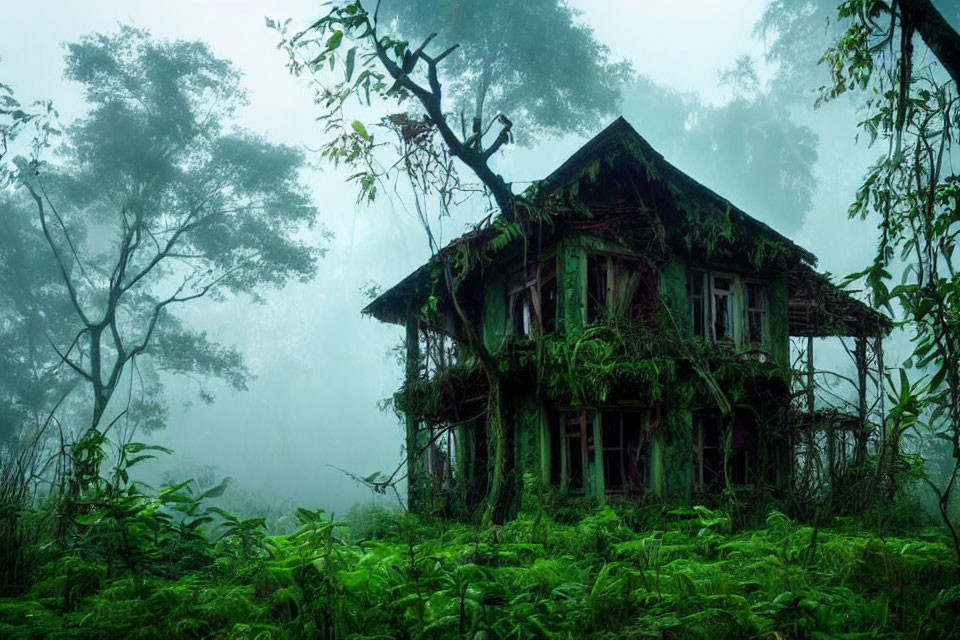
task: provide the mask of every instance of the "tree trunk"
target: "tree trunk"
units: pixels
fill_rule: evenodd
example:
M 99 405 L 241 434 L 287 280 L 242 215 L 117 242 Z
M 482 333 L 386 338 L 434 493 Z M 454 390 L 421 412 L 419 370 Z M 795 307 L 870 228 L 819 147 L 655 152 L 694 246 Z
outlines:
M 902 19 L 919 33 L 924 42 L 941 63 L 956 85 L 960 87 L 960 35 L 950 25 L 933 5 L 931 0 L 898 0 Z

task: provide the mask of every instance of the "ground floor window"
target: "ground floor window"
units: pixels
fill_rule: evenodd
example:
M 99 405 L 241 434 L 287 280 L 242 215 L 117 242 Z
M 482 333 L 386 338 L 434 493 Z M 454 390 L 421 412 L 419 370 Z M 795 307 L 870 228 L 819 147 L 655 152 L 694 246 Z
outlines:
M 593 432 L 594 428 L 595 412 L 588 410 L 566 411 L 561 413 L 560 430 L 559 435 L 562 445 L 560 465 L 562 484 L 569 490 L 577 491 L 585 489 L 585 477 L 588 461 L 592 462 L 594 455 L 594 441 Z
M 647 484 L 649 468 L 649 447 L 644 438 L 644 413 L 640 411 L 614 411 L 606 410 L 601 413 L 601 436 L 603 452 L 602 459 L 605 491 L 643 490 Z
M 693 450 L 693 460 L 694 488 L 700 491 L 707 491 L 721 487 L 724 482 L 722 467 L 721 431 L 719 422 L 714 416 L 698 415 L 694 417 Z
M 725 485 L 724 468 L 724 441 L 728 434 L 723 422 L 718 417 L 710 415 L 694 415 L 693 447 L 693 460 L 694 488 L 700 491 L 718 490 Z M 735 485 L 743 485 L 755 483 L 758 461 L 758 449 L 756 427 L 751 415 L 739 412 L 733 417 L 729 439 L 729 452 L 727 456 L 727 468 L 731 483 Z
M 561 411 L 550 444 L 550 483 L 572 491 L 586 490 L 588 470 L 598 463 L 597 475 L 603 478 L 604 492 L 642 492 L 648 484 L 650 464 L 650 445 L 644 440 L 647 415 L 644 410 L 584 409 Z
M 427 466 L 434 485 L 434 489 L 441 492 L 448 491 L 452 488 L 455 477 L 455 467 L 457 440 L 454 428 L 447 425 L 442 424 L 429 427 L 430 440 L 426 450 Z

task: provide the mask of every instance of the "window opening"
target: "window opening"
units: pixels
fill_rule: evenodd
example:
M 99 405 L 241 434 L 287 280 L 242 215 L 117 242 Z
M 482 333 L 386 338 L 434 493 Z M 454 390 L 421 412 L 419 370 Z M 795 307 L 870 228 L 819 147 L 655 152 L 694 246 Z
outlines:
M 719 423 L 715 417 L 699 415 L 694 418 L 694 484 L 696 489 L 702 491 L 710 490 L 718 487 L 723 483 L 722 462 L 722 456 L 720 448 L 720 442 Z
M 429 432 L 430 438 L 430 444 L 427 451 L 427 461 L 434 484 L 434 489 L 439 492 L 448 491 L 453 487 L 455 471 L 453 462 L 456 454 L 456 436 L 453 428 L 445 424 L 430 426 Z
M 566 450 L 566 468 L 567 488 L 572 490 L 583 489 L 584 459 L 585 422 L 583 411 L 568 415 L 565 421 L 564 430 Z
M 597 415 L 591 410 L 561 412 L 558 431 L 559 439 L 557 449 L 560 459 L 557 466 L 558 470 L 554 472 L 551 463 L 551 479 L 559 486 L 572 491 L 584 490 L 586 483 L 586 472 L 588 465 L 593 463 L 595 455 L 593 429 Z M 555 451 L 551 445 L 551 454 Z
M 608 261 L 606 256 L 592 254 L 587 256 L 587 323 L 593 323 L 604 319 L 608 296 Z
M 656 308 L 658 285 L 658 271 L 641 260 L 620 256 L 597 254 L 587 254 L 587 323 L 600 322 L 607 317 L 626 318 L 637 320 L 646 320 L 651 318 Z
M 747 306 L 747 318 L 748 338 L 749 342 L 753 343 L 762 344 L 763 340 L 765 318 L 766 316 L 766 288 L 763 284 L 752 282 L 746 282 Z
M 712 280 L 713 300 L 713 339 L 719 341 L 734 340 L 733 311 L 733 292 L 732 279 L 728 277 L 713 276 Z
M 538 295 L 537 265 L 530 268 L 525 278 L 520 275 L 516 276 L 508 292 L 508 312 L 512 331 L 515 336 L 528 338 L 532 336 L 538 315 L 542 318 L 543 330 L 548 333 L 556 330 L 557 316 L 558 288 L 556 274 L 556 259 L 549 259 L 540 266 L 540 291 Z
M 606 491 L 621 491 L 630 489 L 640 491 L 645 488 L 647 481 L 649 448 L 644 447 L 644 424 L 642 411 L 604 411 L 601 415 L 601 426 L 604 485 Z

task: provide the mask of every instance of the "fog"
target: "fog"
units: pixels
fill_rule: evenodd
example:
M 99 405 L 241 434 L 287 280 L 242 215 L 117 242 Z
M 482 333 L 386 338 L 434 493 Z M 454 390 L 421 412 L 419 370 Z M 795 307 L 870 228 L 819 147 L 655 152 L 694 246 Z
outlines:
M 146 471 L 156 477 L 165 471 L 189 476 L 208 464 L 269 501 L 287 500 L 340 513 L 372 495 L 340 469 L 364 476 L 376 471 L 391 471 L 402 458 L 402 430 L 397 417 L 377 408 L 399 385 L 403 370 L 391 350 L 402 340 L 402 329 L 360 315 L 368 300 L 360 291 L 369 281 L 390 287 L 430 257 L 426 240 L 416 221 L 395 198 L 382 198 L 373 206 L 357 205 L 355 185 L 345 183 L 348 173 L 313 159 L 316 166 L 304 177 L 314 194 L 323 224 L 336 235 L 332 241 L 313 239 L 328 248 L 315 280 L 265 292 L 263 305 L 244 298 L 198 302 L 177 313 L 219 342 L 239 347 L 256 379 L 240 393 L 222 383 L 202 381 L 215 398 L 209 405 L 196 400 L 198 381 L 180 378 L 166 381 L 170 413 L 167 428 L 142 438 L 174 449 L 175 454 Z M 284 69 L 286 54 L 275 47 L 278 35 L 264 26 L 265 15 L 305 23 L 324 9 L 317 3 L 301 1 L 185 0 L 162 2 L 3 2 L 5 39 L 0 43 L 0 79 L 14 87 L 21 100 L 52 99 L 66 123 L 84 112 L 80 90 L 61 79 L 63 44 L 91 32 L 115 30 L 119 23 L 149 28 L 156 38 L 207 40 L 217 55 L 231 60 L 243 72 L 250 103 L 240 113 L 240 124 L 275 141 L 315 150 L 323 144 L 310 89 L 303 78 L 294 78 Z M 652 1 L 578 0 L 570 3 L 616 58 L 631 61 L 635 72 L 663 88 L 717 110 L 732 102 L 731 88 L 720 84 L 718 75 L 745 54 L 754 58 L 761 91 L 776 71 L 776 64 L 764 62 L 765 42 L 753 33 L 767 1 L 719 3 L 714 0 Z M 855 141 L 856 111 L 845 99 L 815 111 L 810 100 L 788 107 L 792 119 L 817 135 L 811 205 L 800 217 L 782 218 L 777 208 L 745 209 L 819 256 L 819 270 L 841 275 L 861 269 L 873 258 L 875 226 L 847 218 L 846 210 L 875 152 Z M 751 195 L 672 144 L 664 114 L 638 102 L 628 86 L 621 109 L 633 126 L 680 168 L 738 204 Z M 519 188 L 546 175 L 587 140 L 585 135 L 540 139 L 528 147 L 509 146 L 494 159 L 495 169 Z M 444 241 L 456 236 L 481 215 L 484 203 L 474 203 L 444 223 Z M 896 338 L 888 348 L 888 366 L 902 358 Z M 825 359 L 847 366 L 837 354 L 828 350 Z M 591 128 L 595 134 L 613 119 L 612 115 Z

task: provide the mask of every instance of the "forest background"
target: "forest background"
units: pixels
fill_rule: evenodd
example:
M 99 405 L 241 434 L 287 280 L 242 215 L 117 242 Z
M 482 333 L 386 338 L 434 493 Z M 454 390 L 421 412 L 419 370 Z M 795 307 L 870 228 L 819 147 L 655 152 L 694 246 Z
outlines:
M 29 547 L 34 570 L 40 560 L 48 560 L 38 574 L 47 576 L 34 582 L 31 598 L 9 609 L 23 621 L 34 616 L 55 627 L 52 611 L 67 616 L 63 634 L 84 634 L 83 627 L 91 618 L 117 634 L 128 628 L 106 610 L 124 598 L 159 597 L 152 605 L 163 606 L 162 599 L 186 595 L 195 587 L 216 593 L 214 586 L 239 590 L 231 612 L 205 610 L 193 612 L 188 625 L 176 629 L 175 634 L 211 635 L 222 624 L 238 637 L 308 632 L 326 637 L 388 633 L 390 628 L 420 629 L 412 635 L 448 634 L 552 635 L 576 622 L 562 606 L 588 603 L 596 633 L 610 632 L 609 623 L 626 625 L 638 634 L 673 635 L 679 627 L 696 634 L 697 626 L 688 624 L 696 619 L 704 632 L 720 617 L 729 616 L 731 628 L 758 634 L 836 634 L 869 632 L 887 628 L 934 637 L 948 628 L 950 618 L 937 617 L 955 604 L 950 586 L 955 578 L 942 567 L 946 547 L 934 533 L 925 533 L 923 517 L 886 522 L 892 530 L 871 533 L 871 527 L 884 520 L 833 523 L 834 529 L 820 533 L 821 521 L 798 525 L 774 509 L 767 518 L 767 527 L 752 534 L 737 534 L 738 525 L 722 513 L 701 507 L 691 510 L 603 510 L 590 515 L 574 510 L 570 516 L 559 513 L 546 525 L 543 507 L 526 524 L 519 522 L 505 539 L 500 531 L 456 530 L 449 539 L 441 522 L 439 533 L 429 524 L 402 518 L 390 525 L 391 515 L 373 515 L 365 520 L 355 511 L 355 531 L 373 526 L 372 536 L 389 539 L 370 553 L 350 545 L 350 534 L 336 534 L 337 527 L 316 512 L 301 509 L 297 514 L 301 527 L 285 537 L 263 538 L 263 522 L 256 517 L 242 520 L 221 509 L 202 506 L 204 500 L 220 499 L 230 493 L 220 471 L 204 466 L 208 461 L 179 459 L 172 470 L 181 477 L 201 474 L 201 481 L 177 485 L 149 495 L 142 486 L 128 484 L 128 470 L 150 446 L 120 443 L 119 458 L 106 454 L 114 475 L 108 478 L 82 474 L 93 468 L 78 464 L 81 497 L 86 486 L 104 488 L 96 497 L 62 505 L 56 517 L 57 552 L 49 557 L 51 546 Z M 302 152 L 271 145 L 262 139 L 246 138 L 246 148 L 237 144 L 204 147 L 207 160 L 226 162 L 225 181 L 233 180 L 230 196 L 242 199 L 246 189 L 261 200 L 267 193 L 270 206 L 254 205 L 260 212 L 245 219 L 246 246 L 242 232 L 229 247 L 249 247 L 254 254 L 234 259 L 221 251 L 213 264 L 223 273 L 212 281 L 223 285 L 226 302 L 215 300 L 211 306 L 195 306 L 163 329 L 181 344 L 187 335 L 194 352 L 171 350 L 165 355 L 155 355 L 145 383 L 140 381 L 140 391 L 166 389 L 166 393 L 153 395 L 135 413 L 128 408 L 118 413 L 127 423 L 134 416 L 134 427 L 150 433 L 149 442 L 159 441 L 196 454 L 217 451 L 227 459 L 237 460 L 237 455 L 222 444 L 242 441 L 262 462 L 265 442 L 283 444 L 283 436 L 264 424 L 284 429 L 308 414 L 313 428 L 309 437 L 318 444 L 334 445 L 339 437 L 356 454 L 350 444 L 361 440 L 354 411 L 361 405 L 350 398 L 340 400 L 341 414 L 329 413 L 312 390 L 328 388 L 322 382 L 328 341 L 314 351 L 305 348 L 311 341 L 348 331 L 346 323 L 317 331 L 312 306 L 297 315 L 290 312 L 305 300 L 316 301 L 309 278 L 332 261 L 355 281 L 357 305 L 326 298 L 324 308 L 343 310 L 360 306 L 362 289 L 369 290 L 368 280 L 349 261 L 315 260 L 327 248 L 331 238 L 326 227 L 308 230 L 315 217 L 301 184 Z M 714 97 L 681 91 L 645 76 L 637 76 L 624 65 L 608 67 L 624 94 L 621 109 L 670 159 L 785 233 L 790 234 L 828 260 L 834 254 L 842 271 L 854 270 L 872 262 L 875 246 L 865 246 L 864 255 L 853 265 L 843 265 L 839 257 L 850 259 L 851 250 L 831 250 L 830 242 L 844 242 L 837 225 L 865 225 L 857 220 L 842 224 L 835 196 L 839 185 L 830 183 L 844 172 L 820 167 L 825 150 L 838 143 L 843 150 L 843 167 L 855 172 L 853 193 L 872 152 L 859 147 L 859 153 L 846 153 L 841 140 L 849 141 L 862 101 L 833 100 L 816 113 L 805 108 L 819 93 L 795 90 L 809 80 L 819 58 L 831 42 L 850 43 L 841 30 L 850 25 L 827 19 L 834 14 L 830 3 L 783 6 L 775 2 L 751 24 L 752 33 L 772 39 L 754 60 L 738 51 L 727 68 L 716 69 Z M 58 179 L 54 170 L 55 195 L 69 197 L 72 204 L 103 197 L 82 188 L 71 197 L 71 191 L 91 182 L 86 178 L 119 176 L 111 165 L 115 156 L 88 154 L 112 134 L 122 141 L 117 131 L 98 129 L 96 108 L 67 132 L 76 142 L 60 157 L 74 160 L 73 168 Z M 579 142 L 569 131 L 589 132 L 600 117 L 617 109 L 600 100 L 571 120 L 543 120 L 557 114 L 531 114 L 526 133 L 516 132 L 520 143 L 531 143 L 534 135 L 559 130 L 569 134 L 533 148 L 493 158 L 498 171 L 509 175 L 512 161 L 529 172 L 533 155 L 557 157 L 550 149 L 574 148 Z M 112 41 L 87 40 L 79 49 L 71 49 L 73 79 L 88 86 L 87 97 L 95 106 L 117 68 L 103 64 L 103 51 L 122 50 L 125 42 L 146 42 L 150 36 L 125 30 Z M 250 394 L 260 399 L 263 414 L 254 433 L 269 436 L 264 440 L 237 436 L 236 429 L 251 422 L 249 415 L 209 414 L 222 404 L 182 413 L 182 400 L 189 393 L 203 399 L 228 391 L 223 382 L 239 391 L 253 383 L 254 376 L 269 383 Z M 734 584 L 719 584 L 710 574 L 712 564 L 730 562 L 738 552 L 774 563 L 765 567 L 768 580 L 757 590 L 744 579 Z M 283 298 L 265 297 L 267 316 L 246 326 L 243 333 L 252 339 L 245 345 L 225 338 L 237 314 L 236 308 L 263 294 L 260 284 L 280 286 Z M 296 488 L 279 486 L 266 479 L 254 479 L 244 471 L 252 465 L 221 463 L 244 484 L 272 487 L 280 495 L 321 503 L 325 497 L 308 493 L 320 484 L 300 477 Z M 408 607 L 390 611 L 382 621 L 364 618 L 362 611 L 378 598 L 405 588 Z M 228 437 L 217 433 L 207 447 L 162 424 L 191 424 L 191 434 L 204 433 L 193 419 L 235 428 Z M 836 52 L 834 70 L 842 81 L 849 61 L 851 82 L 862 72 L 862 49 L 841 46 Z M 279 189 L 250 182 L 252 167 L 277 166 L 278 158 L 290 164 Z M 351 230 L 373 234 L 405 217 L 403 212 L 375 218 L 366 210 L 352 221 Z M 100 455 L 104 442 L 67 437 L 62 441 L 71 446 L 73 460 L 83 462 Z M 275 352 L 283 344 L 298 360 L 297 371 L 311 374 L 289 379 L 289 361 L 272 373 L 265 352 Z M 603 620 L 603 597 L 612 598 L 622 610 L 645 610 L 651 619 Z M 373 561 L 385 581 L 383 594 L 376 589 L 362 595 L 361 582 L 369 589 L 370 575 L 355 575 L 361 565 Z M 909 590 L 911 602 L 933 601 L 939 607 L 924 619 L 909 615 L 906 600 L 894 603 Z M 194 289 L 187 289 L 183 298 L 206 295 L 208 270 L 183 277 Z M 283 211 L 298 211 L 304 228 L 279 228 L 268 216 Z M 301 394 L 317 404 L 308 410 L 292 402 L 280 402 L 292 384 L 308 385 Z M 556 554 L 575 557 L 579 574 L 564 576 L 556 566 L 544 568 Z M 373 461 L 372 451 L 361 450 L 356 461 L 346 456 L 331 457 L 339 465 L 356 470 Z M 350 193 L 342 189 L 326 188 L 314 198 L 322 210 Z M 284 241 L 278 246 L 251 243 L 261 222 Z M 488 621 L 488 609 L 507 606 L 515 619 L 505 628 Z M 137 298 L 133 309 L 146 312 L 148 327 L 151 309 L 165 309 L 164 297 Z M 585 531 L 594 539 L 595 547 L 570 547 L 570 541 L 551 547 L 550 538 L 580 537 Z M 37 199 L 51 205 L 56 201 L 44 192 L 40 179 L 18 177 Z M 214 547 L 205 533 L 218 517 L 225 520 L 227 533 Z M 722 598 L 726 604 L 683 608 L 694 594 Z M 180 176 L 183 191 L 169 197 L 183 202 L 195 195 L 196 181 Z M 837 566 L 828 572 L 815 571 L 814 561 L 835 550 Z M 861 575 L 872 558 L 881 560 L 886 572 L 882 575 Z M 190 49 L 185 58 L 201 63 L 211 59 L 205 49 Z M 813 47 L 810 24 L 823 25 L 824 41 Z M 816 235 L 818 211 L 824 211 L 822 224 L 830 228 L 829 240 Z M 296 457 L 281 450 L 275 457 L 287 471 Z M 848 21 L 857 24 L 859 3 L 846 3 Z M 225 68 L 218 63 L 206 69 L 207 76 L 224 78 Z M 188 385 L 166 377 L 164 371 L 190 374 Z M 12 81 L 10 100 L 24 98 L 22 86 Z M 389 265 L 392 272 L 404 260 L 416 263 L 413 250 Z M 269 250 L 288 261 L 256 262 Z M 450 235 L 457 234 L 459 219 L 442 220 Z M 219 563 L 233 572 L 218 578 L 209 569 Z M 656 135 L 638 123 L 659 117 Z M 862 616 L 839 615 L 839 610 L 853 603 Z M 597 63 L 616 65 L 616 60 L 593 50 Z M 686 538 L 696 528 L 696 539 L 717 533 L 711 544 Z M 524 578 L 498 570 L 503 567 L 522 567 Z M 832 615 L 826 601 L 848 599 Z M 676 543 L 675 555 L 660 555 L 667 542 Z M 457 213 L 474 219 L 482 204 Z M 665 591 L 659 580 L 664 573 L 675 583 Z M 209 251 L 209 237 L 189 247 Z M 22 361 L 7 350 L 9 370 Z M 97 404 L 104 393 L 95 393 L 94 409 L 95 423 L 100 419 Z M 398 456 L 396 450 L 376 467 L 385 468 Z M 138 215 L 138 203 L 124 202 L 132 217 Z M 448 616 L 446 607 L 459 601 L 459 614 Z M 298 318 L 294 326 L 283 326 L 279 316 Z M 69 112 L 58 104 L 61 122 L 70 122 Z M 910 561 L 906 566 L 894 563 L 895 551 Z M 902 355 L 893 350 L 893 362 L 899 362 L 912 346 L 907 344 Z M 202 140 L 218 142 L 216 126 Z M 862 274 L 875 287 L 877 270 Z M 697 566 L 678 567 L 672 560 L 685 559 Z M 249 495 L 253 503 L 241 507 L 256 512 L 258 498 Z M 374 329 L 369 344 L 389 344 L 392 339 L 377 341 Z M 858 156 L 865 159 L 859 171 L 850 159 Z M 163 274 L 164 278 L 182 275 L 176 267 Z M 210 335 L 228 345 L 222 347 L 206 341 Z M 890 531 L 907 537 L 903 541 L 886 537 Z M 877 17 L 868 11 L 865 15 L 868 28 Z M 352 242 L 359 253 L 372 246 Z M 836 76 L 817 86 L 836 86 Z M 424 561 L 434 561 L 433 574 L 425 569 Z M 153 478 L 172 471 L 154 468 Z M 14 427 L 7 432 L 14 442 L 19 434 Z M 133 373 L 127 369 L 131 382 L 128 398 L 133 395 Z M 269 335 L 283 335 L 283 340 L 263 340 Z M 935 369 L 941 383 L 950 376 Z M 218 105 L 229 110 L 229 95 Z M 285 524 L 275 521 L 270 524 L 280 532 Z M 463 544 L 474 541 L 473 556 Z M 320 217 L 329 228 L 335 218 Z M 301 284 L 287 284 L 291 277 L 305 281 Z M 288 416 L 277 415 L 277 406 L 289 412 Z M 303 467 L 314 470 L 322 466 L 314 462 Z M 175 552 L 190 551 L 175 562 Z M 892 124 L 903 129 L 902 115 Z M 78 374 L 85 363 L 73 361 Z M 212 84 L 226 91 L 234 85 Z M 917 503 L 904 502 L 907 513 Z M 21 575 L 19 584 L 36 577 Z M 177 302 L 181 289 L 167 300 Z M 605 88 L 597 86 L 596 93 L 601 99 Z M 902 70 L 893 59 L 888 68 Z M 355 133 L 365 139 L 365 132 L 353 127 Z M 387 522 L 379 532 L 378 517 Z M 32 123 L 48 123 L 49 119 L 37 118 Z M 811 592 L 796 591 L 795 583 Z M 395 251 L 397 244 L 381 241 Z M 405 547 L 409 562 L 403 569 Z M 927 592 L 918 593 L 922 580 Z M 304 144 L 302 130 L 296 144 Z M 304 575 L 313 566 L 317 574 Z M 817 121 L 829 110 L 830 118 Z M 499 547 L 503 542 L 520 547 Z M 17 111 L 7 111 L 17 121 Z M 825 547 L 817 546 L 820 534 Z M 70 545 L 60 546 L 73 535 Z M 447 598 L 434 604 L 433 597 Z M 439 586 L 450 584 L 446 593 Z M 48 331 L 44 337 L 53 344 Z

